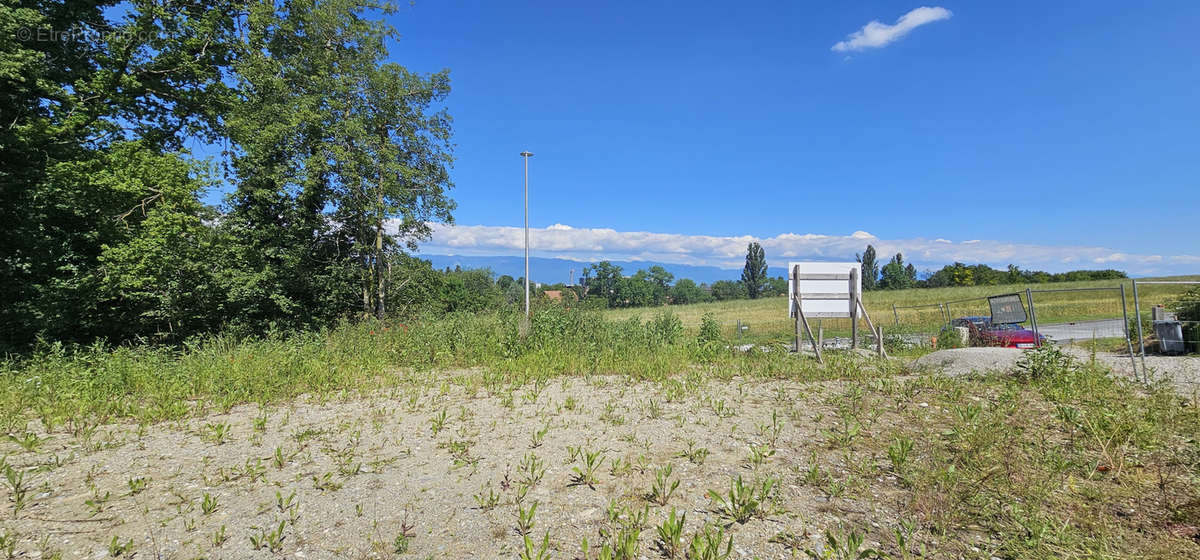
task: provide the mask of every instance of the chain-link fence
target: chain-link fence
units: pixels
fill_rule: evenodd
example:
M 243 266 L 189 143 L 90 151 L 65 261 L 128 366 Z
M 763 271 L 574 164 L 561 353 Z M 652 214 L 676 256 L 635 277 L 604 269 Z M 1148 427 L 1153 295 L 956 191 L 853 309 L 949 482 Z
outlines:
M 1143 355 L 1148 351 L 1152 353 L 1172 354 L 1195 353 L 1200 352 L 1200 281 L 1138 281 L 1134 280 L 1135 315 L 1138 319 L 1134 325 L 1138 339 L 1139 353 Z

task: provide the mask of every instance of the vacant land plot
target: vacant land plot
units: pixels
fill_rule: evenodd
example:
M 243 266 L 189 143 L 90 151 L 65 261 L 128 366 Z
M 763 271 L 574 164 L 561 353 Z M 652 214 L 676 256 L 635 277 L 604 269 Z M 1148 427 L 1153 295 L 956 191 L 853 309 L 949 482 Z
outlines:
M 45 426 L 34 410 L 4 443 L 7 507 L 2 546 L 12 555 L 36 557 L 294 558 L 836 558 L 1197 557 L 1200 532 L 1200 417 L 1195 406 L 1172 393 L 1128 384 L 1049 348 L 1029 354 L 1007 374 L 947 376 L 831 351 L 823 369 L 803 357 L 757 354 L 705 358 L 656 378 L 594 373 L 517 375 L 488 368 L 362 372 L 373 380 L 360 390 L 314 394 L 215 411 L 195 401 L 187 414 L 165 422 L 130 424 L 115 416 L 98 425 L 79 417 Z

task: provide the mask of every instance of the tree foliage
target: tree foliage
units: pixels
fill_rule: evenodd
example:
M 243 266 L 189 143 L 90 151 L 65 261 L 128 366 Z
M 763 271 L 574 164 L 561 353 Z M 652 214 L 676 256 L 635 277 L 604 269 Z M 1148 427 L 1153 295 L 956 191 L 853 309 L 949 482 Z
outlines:
M 174 340 L 221 328 L 252 333 L 277 328 L 322 326 L 356 310 L 381 314 L 385 309 L 390 281 L 403 282 L 403 250 L 429 234 L 429 222 L 450 222 L 450 119 L 442 106 L 450 87 L 447 72 L 423 76 L 384 61 L 393 30 L 381 21 L 393 6 L 372 1 L 302 0 L 285 3 L 221 0 L 199 4 L 147 2 L 43 2 L 9 0 L 0 5 L 0 211 L 6 227 L 0 234 L 0 289 L 10 301 L 0 311 L 0 348 L 21 349 L 40 336 L 67 341 L 149 339 Z M 189 153 L 184 147 L 198 143 L 220 147 L 216 170 Z M 200 202 L 204 191 L 219 187 L 233 189 L 226 208 L 209 208 Z
M 741 278 L 741 282 L 744 286 L 748 297 L 755 300 L 762 292 L 767 281 L 767 264 L 764 250 L 758 242 L 751 242 L 748 246 L 746 259 Z
M 876 249 L 869 243 L 862 254 L 856 256 L 856 260 L 860 263 L 861 273 L 861 284 L 864 291 L 875 290 L 878 286 L 878 281 L 880 273 L 879 266 L 876 257 Z

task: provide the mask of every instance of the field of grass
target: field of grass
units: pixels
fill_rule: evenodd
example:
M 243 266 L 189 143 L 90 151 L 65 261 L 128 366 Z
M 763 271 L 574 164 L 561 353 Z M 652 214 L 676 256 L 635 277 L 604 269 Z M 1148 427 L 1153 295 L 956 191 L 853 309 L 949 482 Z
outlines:
M 1132 281 L 1106 280 L 1044 284 L 869 291 L 864 294 L 864 303 L 872 319 L 888 332 L 936 332 L 943 323 L 943 313 L 936 304 L 949 302 L 949 316 L 990 315 L 985 297 L 1019 292 L 1025 302 L 1025 289 L 1048 290 L 1115 288 L 1123 283 L 1126 288 L 1127 308 L 1131 318 L 1134 314 Z M 704 315 L 711 314 L 721 325 L 728 337 L 736 338 L 735 327 L 738 320 L 750 326 L 745 332 L 746 340 L 756 342 L 792 340 L 794 325 L 787 315 L 787 300 L 784 296 L 754 300 L 738 300 L 666 307 L 681 318 L 686 328 L 696 329 Z M 1034 294 L 1038 321 L 1042 324 L 1123 317 L 1119 290 L 1042 293 Z M 1168 302 L 1190 287 L 1179 285 L 1139 285 L 1139 296 L 1143 315 L 1148 315 L 1152 306 Z M 608 309 L 606 316 L 617 321 L 637 316 L 646 317 L 657 312 L 656 308 Z M 849 331 L 848 319 L 822 319 L 826 334 L 845 336 Z M 1180 276 L 1154 280 L 1200 280 L 1200 276 Z M 893 307 L 931 306 L 919 309 L 899 309 L 893 312 Z
M 529 337 L 519 336 L 517 315 L 455 315 L 402 325 L 371 322 L 308 335 L 244 341 L 216 338 L 182 350 L 45 347 L 33 356 L 2 364 L 0 413 L 8 438 L 0 443 L 4 514 L 0 524 L 0 549 L 10 557 L 335 558 L 707 559 L 760 558 L 876 559 L 937 558 L 1183 558 L 1200 556 L 1200 409 L 1167 388 L 1135 385 L 1048 347 L 1029 353 L 1013 374 L 949 377 L 831 350 L 823 367 L 805 356 L 776 351 L 731 352 L 724 340 L 698 339 L 667 314 L 645 322 L 553 307 L 537 310 Z

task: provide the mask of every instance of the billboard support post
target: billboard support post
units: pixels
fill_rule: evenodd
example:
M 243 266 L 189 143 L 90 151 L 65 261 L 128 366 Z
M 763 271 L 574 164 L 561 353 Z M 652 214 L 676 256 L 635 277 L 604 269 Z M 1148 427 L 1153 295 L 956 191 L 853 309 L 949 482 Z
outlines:
M 792 275 L 793 281 L 792 285 L 793 307 L 795 318 L 795 349 L 798 354 L 800 350 L 801 327 L 812 344 L 818 363 L 824 364 L 820 346 L 816 338 L 813 334 L 804 314 L 801 297 L 800 275 L 799 271 L 800 267 L 798 265 L 792 267 Z

